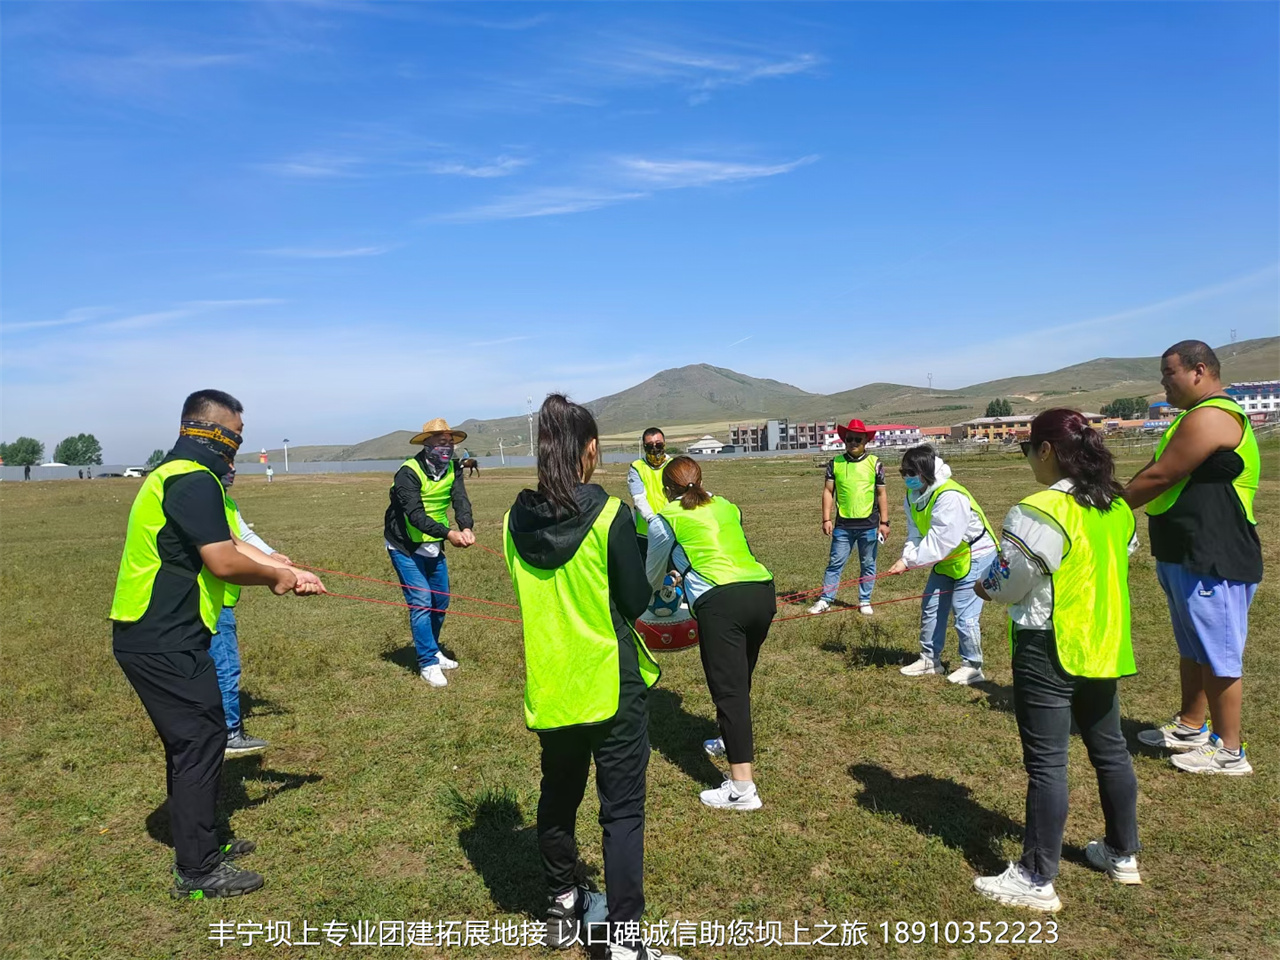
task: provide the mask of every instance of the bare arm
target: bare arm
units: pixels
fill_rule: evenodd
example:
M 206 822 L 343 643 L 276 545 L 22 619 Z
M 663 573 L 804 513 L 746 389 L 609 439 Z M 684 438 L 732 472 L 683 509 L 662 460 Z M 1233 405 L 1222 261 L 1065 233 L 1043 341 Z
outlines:
M 877 506 L 880 519 L 879 525 L 881 534 L 887 535 L 889 527 L 889 506 L 887 494 L 887 489 L 885 485 L 881 484 L 876 487 L 876 494 Z
M 824 484 L 821 503 L 822 527 L 824 534 L 831 536 L 833 525 L 832 511 L 834 496 L 834 481 L 828 479 Z
M 213 575 L 226 582 L 242 586 L 268 586 L 276 596 L 293 591 L 299 595 L 325 593 L 322 582 L 313 574 L 293 568 L 253 547 L 234 539 L 201 546 L 199 550 L 203 564 Z
M 1185 478 L 1215 452 L 1224 449 L 1234 449 L 1243 435 L 1243 428 L 1234 414 L 1216 407 L 1204 407 L 1186 415 L 1158 460 L 1153 460 L 1136 475 L 1125 488 L 1123 497 L 1132 509 L 1143 506 Z

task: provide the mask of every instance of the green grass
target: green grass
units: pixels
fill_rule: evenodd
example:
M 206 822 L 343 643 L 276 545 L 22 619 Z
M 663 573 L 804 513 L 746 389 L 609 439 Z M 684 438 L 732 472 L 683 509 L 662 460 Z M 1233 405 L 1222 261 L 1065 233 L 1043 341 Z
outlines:
M 539 779 L 537 739 L 522 726 L 522 651 L 517 626 L 451 616 L 443 639 L 463 663 L 444 690 L 431 689 L 413 675 L 404 611 L 334 598 L 276 598 L 248 589 L 239 614 L 249 728 L 273 743 L 266 755 L 227 763 L 222 806 L 233 834 L 259 841 L 259 852 L 245 863 L 268 877 L 264 891 L 232 901 L 185 903 L 167 898 L 163 753 L 149 721 L 111 656 L 107 611 L 134 481 L 5 483 L 0 491 L 0 638 L 0 830 L 0 955 L 22 958 L 177 958 L 340 955 L 360 948 L 217 947 L 207 940 L 210 921 L 303 921 L 527 919 L 543 898 L 533 828 Z M 1081 847 L 1102 831 L 1096 788 L 1080 742 L 1071 747 L 1071 802 L 1057 947 L 882 945 L 880 921 L 1031 920 L 974 896 L 970 880 L 1018 855 L 1025 789 L 1001 610 L 989 605 L 983 617 L 990 689 L 954 688 L 937 678 L 910 681 L 896 672 L 915 650 L 916 603 L 884 605 L 871 621 L 846 612 L 776 625 L 762 654 L 754 695 L 762 812 L 734 817 L 700 807 L 696 793 L 717 775 L 699 749 L 715 714 L 693 651 L 663 656 L 664 677 L 652 696 L 646 871 L 649 919 L 802 923 L 865 921 L 873 942 L 863 949 L 684 947 L 686 957 L 871 955 L 889 957 L 1263 958 L 1280 956 L 1279 817 L 1280 617 L 1273 580 L 1256 595 L 1247 660 L 1245 728 L 1257 774 L 1247 779 L 1198 778 L 1175 772 L 1161 755 L 1137 752 L 1145 886 L 1123 889 L 1081 865 Z M 273 485 L 245 476 L 236 487 L 244 513 L 267 540 L 299 561 L 394 580 L 380 537 L 388 477 L 279 477 Z M 756 554 L 775 571 L 780 593 L 818 585 L 828 549 L 817 526 L 821 472 L 805 461 L 709 462 L 708 486 L 741 504 Z M 1140 673 L 1121 685 L 1127 734 L 1176 708 L 1176 656 L 1165 608 L 1145 546 L 1133 565 L 1134 635 Z M 1018 458 L 989 456 L 956 462 L 956 473 L 995 519 L 1034 485 Z M 469 484 L 482 543 L 497 546 L 502 515 L 531 473 L 487 471 Z M 509 601 L 510 587 L 498 557 L 475 550 L 449 553 L 455 589 L 474 596 Z M 1276 445 L 1269 442 L 1258 512 L 1269 569 L 1278 562 Z M 593 789 L 578 821 L 583 859 L 593 872 L 602 866 Z M 394 588 L 327 576 L 333 590 L 396 600 Z M 876 600 L 919 593 L 922 573 L 877 586 Z M 486 947 L 450 951 L 481 957 L 540 957 L 542 949 Z M 624 471 L 615 466 L 600 478 L 612 492 L 624 492 Z M 893 535 L 882 556 L 896 556 L 904 524 L 896 505 Z M 373 956 L 435 955 L 445 951 L 382 947 Z M 493 609 L 457 600 L 458 613 Z

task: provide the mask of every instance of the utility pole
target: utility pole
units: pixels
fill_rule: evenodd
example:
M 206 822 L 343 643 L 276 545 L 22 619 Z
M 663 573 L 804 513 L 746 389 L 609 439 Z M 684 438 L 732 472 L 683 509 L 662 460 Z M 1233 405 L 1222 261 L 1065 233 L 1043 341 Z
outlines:
M 501 437 L 498 438 L 498 443 L 500 451 L 500 460 L 503 466 L 505 464 L 505 457 L 503 451 L 503 441 Z
M 284 464 L 286 473 L 289 473 L 288 456 L 288 445 L 289 441 L 286 437 L 283 441 L 284 449 Z
M 932 396 L 932 374 L 931 372 L 927 374 L 929 389 L 929 395 Z
M 535 448 L 535 442 L 533 422 L 533 414 L 532 397 L 526 397 L 527 407 L 527 416 L 529 428 L 529 433 L 530 439 L 529 444 L 531 457 L 536 457 Z

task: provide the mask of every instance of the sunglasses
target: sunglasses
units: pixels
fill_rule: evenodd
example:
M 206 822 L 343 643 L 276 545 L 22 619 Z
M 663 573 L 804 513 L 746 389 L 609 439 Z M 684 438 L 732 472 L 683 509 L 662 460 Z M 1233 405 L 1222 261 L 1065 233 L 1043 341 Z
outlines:
M 1019 445 L 1022 455 L 1025 457 L 1029 456 L 1033 448 L 1033 445 L 1031 441 L 1021 441 Z
M 654 452 L 663 451 L 665 448 L 665 442 L 653 442 L 644 444 L 645 449 Z

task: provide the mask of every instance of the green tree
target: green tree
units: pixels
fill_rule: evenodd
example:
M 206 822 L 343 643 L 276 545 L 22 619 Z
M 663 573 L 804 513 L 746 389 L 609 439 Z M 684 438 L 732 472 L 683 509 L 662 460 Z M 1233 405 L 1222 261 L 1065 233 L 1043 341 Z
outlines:
M 1118 398 L 1105 405 L 1100 412 L 1105 416 L 1121 419 L 1135 419 L 1146 414 L 1149 406 L 1146 397 L 1128 397 L 1124 398 Z
M 164 449 L 156 448 L 147 459 L 145 465 L 150 468 L 156 468 L 163 460 L 167 453 Z
M 44 457 L 44 445 L 35 439 L 27 437 L 20 437 L 11 444 L 0 444 L 0 455 L 8 465 L 23 466 L 30 466 L 37 465 Z
M 985 416 L 990 417 L 1007 417 L 1012 415 L 1012 406 L 1010 401 L 1006 398 L 999 398 L 991 401 L 987 406 Z
M 81 466 L 102 463 L 102 450 L 99 441 L 91 434 L 83 433 L 73 437 L 68 437 L 58 444 L 55 450 L 54 457 L 57 461 L 71 465 Z

